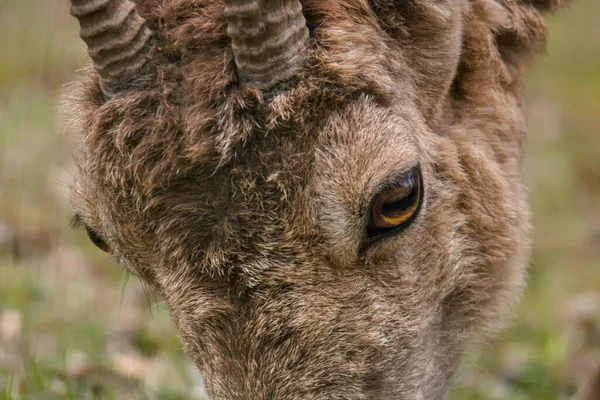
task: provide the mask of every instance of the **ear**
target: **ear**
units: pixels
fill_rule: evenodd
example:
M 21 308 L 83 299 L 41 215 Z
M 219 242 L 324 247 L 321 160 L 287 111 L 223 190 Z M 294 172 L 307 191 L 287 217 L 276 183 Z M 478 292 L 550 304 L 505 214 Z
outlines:
M 571 0 L 534 0 L 530 2 L 530 3 L 540 10 L 545 11 L 551 11 L 563 6 L 567 4 Z
M 490 15 L 488 19 L 491 24 L 491 28 L 495 35 L 495 40 L 500 54 L 507 64 L 518 64 L 530 57 L 544 51 L 546 42 L 546 27 L 543 12 L 553 11 L 567 4 L 570 0 L 478 0 L 485 14 Z M 498 18 L 498 14 L 502 14 L 504 18 Z

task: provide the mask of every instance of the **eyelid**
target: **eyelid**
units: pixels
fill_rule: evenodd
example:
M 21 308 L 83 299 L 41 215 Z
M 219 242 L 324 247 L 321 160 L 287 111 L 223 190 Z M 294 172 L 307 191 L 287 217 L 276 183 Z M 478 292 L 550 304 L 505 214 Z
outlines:
M 103 251 L 110 254 L 112 253 L 112 250 L 103 237 L 94 230 L 89 227 L 90 226 L 84 225 L 85 227 L 86 232 L 91 242 L 97 247 Z
M 84 222 L 82 217 L 76 212 L 71 218 L 70 225 L 72 229 L 82 228 L 85 230 L 90 240 L 95 246 L 108 253 L 111 254 L 112 250 L 103 237 L 93 229 Z
M 384 197 L 385 204 L 386 203 L 387 203 L 400 200 L 404 198 L 411 193 L 410 189 L 406 187 L 399 187 L 395 188 L 392 188 L 387 190 L 395 190 L 392 192 L 388 193 L 384 192 L 376 196 Z
M 421 168 L 418 164 L 400 173 L 396 173 L 378 185 L 373 192 L 367 204 L 368 209 L 367 210 L 371 208 L 374 199 L 388 191 L 397 187 L 397 182 L 399 178 L 404 177 L 410 172 L 417 171 L 419 179 L 418 185 L 423 185 L 422 178 Z

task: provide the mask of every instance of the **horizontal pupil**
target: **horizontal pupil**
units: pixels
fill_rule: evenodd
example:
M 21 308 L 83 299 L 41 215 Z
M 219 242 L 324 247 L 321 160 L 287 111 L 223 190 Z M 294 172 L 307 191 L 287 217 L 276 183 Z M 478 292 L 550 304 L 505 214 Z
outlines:
M 407 199 L 403 199 L 393 203 L 385 204 L 382 208 L 381 213 L 387 217 L 391 217 L 392 218 L 400 216 L 406 212 L 411 208 L 412 204 L 411 202 L 407 201 Z
M 385 205 L 382 211 L 382 214 L 388 217 L 395 217 L 402 214 L 408 210 L 410 208 L 406 205 L 398 204 Z
M 389 202 L 384 203 L 381 208 L 380 213 L 387 217 L 392 218 L 400 216 L 408 211 L 413 207 L 414 203 L 415 191 L 414 191 L 405 195 L 401 198 L 397 200 Z

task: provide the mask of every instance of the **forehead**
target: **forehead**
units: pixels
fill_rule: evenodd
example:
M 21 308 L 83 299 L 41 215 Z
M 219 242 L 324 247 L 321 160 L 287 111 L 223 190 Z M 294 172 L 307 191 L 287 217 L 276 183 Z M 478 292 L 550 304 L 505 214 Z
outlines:
M 170 154 L 166 149 L 152 161 L 162 160 L 151 166 L 146 164 L 150 155 L 134 151 L 119 157 L 112 155 L 99 156 L 90 145 L 87 149 L 88 168 L 82 177 L 83 191 L 90 202 L 76 203 L 76 208 L 106 229 L 117 231 L 123 227 L 138 223 L 132 230 L 137 236 L 140 228 L 153 231 L 165 237 L 194 236 L 195 246 L 242 247 L 258 241 L 274 243 L 288 238 L 314 235 L 330 216 L 339 216 L 335 225 L 339 231 L 329 233 L 333 235 L 341 234 L 357 220 L 379 184 L 398 172 L 408 170 L 419 162 L 418 150 L 421 132 L 413 116 L 399 108 L 391 109 L 381 105 L 365 94 L 312 125 L 303 125 L 304 130 L 295 130 L 293 124 L 285 129 L 267 133 L 257 131 L 243 144 L 235 148 L 227 161 L 212 156 L 191 163 L 181 155 L 186 153 L 184 144 L 174 147 L 183 149 L 180 153 Z M 99 177 L 88 173 L 95 170 L 107 174 Z M 151 170 L 161 166 L 159 174 Z M 105 165 L 107 160 L 112 160 L 112 165 Z
M 303 193 L 299 200 L 304 202 L 306 195 L 312 200 L 335 198 L 338 205 L 356 214 L 361 210 L 380 185 L 399 172 L 407 171 L 420 163 L 419 151 L 420 143 L 425 132 L 418 116 L 400 107 L 391 108 L 381 105 L 370 96 L 363 95 L 339 110 L 330 112 L 316 125 L 306 131 L 275 132 L 268 135 L 259 134 L 250 144 L 237 153 L 237 158 L 224 166 L 218 174 L 210 176 L 210 185 L 231 186 L 227 193 L 223 193 L 222 204 L 228 204 L 247 197 L 268 202 L 268 196 L 275 200 L 274 209 L 296 200 L 295 193 Z
M 176 131 L 169 137 L 145 137 L 124 151 L 120 147 L 122 131 L 104 133 L 102 140 L 88 141 L 84 150 L 82 180 L 90 180 L 96 190 L 101 183 L 118 190 L 127 189 L 151 197 L 160 196 L 170 191 L 180 194 L 183 185 L 211 195 L 211 199 L 234 200 L 240 196 L 256 196 L 252 192 L 280 192 L 307 183 L 309 179 L 320 181 L 331 181 L 349 179 L 357 186 L 368 186 L 370 180 L 375 184 L 394 171 L 407 170 L 418 163 L 418 143 L 424 132 L 418 114 L 397 106 L 393 108 L 382 105 L 368 95 L 362 95 L 339 109 L 326 112 L 314 111 L 319 116 L 309 121 L 295 121 L 270 131 L 257 128 L 241 141 L 229 148 L 227 155 L 220 152 L 230 138 L 220 132 L 204 138 L 201 146 L 196 142 L 189 143 L 189 138 Z

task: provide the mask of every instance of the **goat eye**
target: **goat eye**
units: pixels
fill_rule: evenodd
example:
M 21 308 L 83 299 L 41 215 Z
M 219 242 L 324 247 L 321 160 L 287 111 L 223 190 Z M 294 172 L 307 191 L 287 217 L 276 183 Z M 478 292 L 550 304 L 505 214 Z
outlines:
M 101 250 L 110 254 L 112 252 L 111 249 L 101 237 L 94 231 L 90 228 L 86 226 L 85 227 L 86 231 L 89 238 L 92 243 Z
M 377 194 L 371 202 L 369 222 L 367 226 L 367 234 L 369 238 L 374 238 L 389 233 L 395 232 L 403 228 L 407 227 L 417 214 L 422 198 L 422 183 L 419 168 L 415 167 L 408 172 L 397 176 L 393 181 Z

